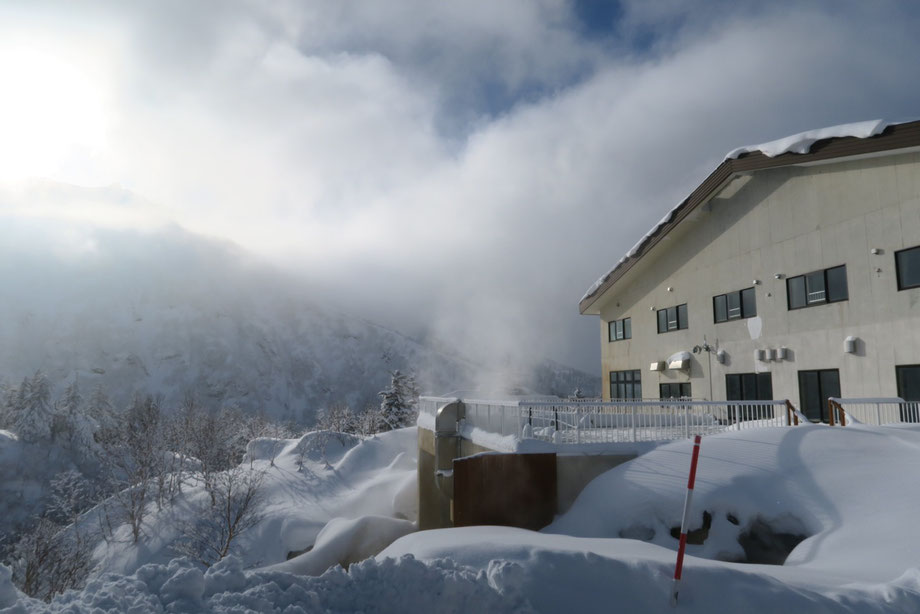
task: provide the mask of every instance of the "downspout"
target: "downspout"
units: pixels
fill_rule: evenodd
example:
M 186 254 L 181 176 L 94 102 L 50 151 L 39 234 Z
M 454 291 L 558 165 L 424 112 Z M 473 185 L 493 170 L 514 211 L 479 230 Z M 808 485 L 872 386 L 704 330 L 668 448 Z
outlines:
M 439 408 L 436 415 L 435 422 L 435 481 L 440 491 L 449 498 L 453 500 L 453 459 L 460 457 L 460 422 L 464 417 L 464 406 L 458 399 Z

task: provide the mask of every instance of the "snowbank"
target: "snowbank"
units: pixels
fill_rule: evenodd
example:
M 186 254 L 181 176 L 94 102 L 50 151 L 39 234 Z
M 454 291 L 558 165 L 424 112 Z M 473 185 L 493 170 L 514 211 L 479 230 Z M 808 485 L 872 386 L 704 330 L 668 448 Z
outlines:
M 701 530 L 704 510 L 711 514 L 711 525 L 702 544 L 688 546 L 680 608 L 689 612 L 737 611 L 754 612 L 920 612 L 920 562 L 916 547 L 920 540 L 920 525 L 915 521 L 920 495 L 913 472 L 904 470 L 920 463 L 920 425 L 834 428 L 812 425 L 793 428 L 766 428 L 724 433 L 703 438 L 689 529 Z M 409 555 L 431 562 L 447 557 L 459 564 L 489 575 L 494 586 L 507 594 L 524 594 L 537 611 L 601 611 L 615 603 L 623 611 L 665 611 L 677 544 L 670 530 L 680 524 L 692 443 L 684 441 L 667 444 L 598 477 L 585 489 L 570 509 L 540 534 L 509 528 L 483 527 L 422 532 L 397 540 L 376 559 Z M 737 537 L 759 524 L 780 533 L 802 533 L 805 539 L 794 547 L 783 565 L 739 564 L 746 554 Z
M 366 516 L 355 519 L 336 518 L 330 521 L 317 536 L 315 545 L 307 552 L 284 562 L 263 569 L 263 571 L 282 571 L 295 574 L 315 576 L 323 574 L 327 569 L 339 565 L 346 568 L 350 565 L 376 555 L 398 538 L 416 531 L 416 525 L 410 521 L 378 516 Z
M 347 571 L 337 567 L 319 577 L 297 576 L 281 572 L 244 572 L 238 559 L 230 557 L 203 573 L 186 559 L 174 560 L 164 565 L 146 565 L 130 576 L 107 575 L 92 581 L 85 590 L 58 596 L 50 605 L 23 598 L 12 609 L 0 611 L 6 614 L 14 612 L 57 612 L 97 614 L 134 612 L 269 613 L 302 614 L 317 612 L 435 612 L 446 614 L 473 612 L 530 611 L 525 604 L 510 601 L 492 585 L 489 577 L 444 561 L 429 565 L 408 557 L 379 563 L 371 560 L 353 565 Z
M 669 530 L 680 522 L 692 444 L 682 441 L 665 444 L 598 477 L 584 490 L 570 510 L 541 533 L 501 527 L 474 527 L 409 533 L 390 545 L 374 559 L 333 568 L 317 578 L 285 573 L 284 568 L 308 574 L 329 561 L 350 563 L 364 546 L 377 547 L 364 531 L 391 538 L 412 525 L 389 517 L 331 521 L 316 540 L 314 557 L 304 555 L 268 569 L 244 571 L 245 562 L 232 557 L 204 572 L 186 560 L 144 565 L 128 576 L 108 575 L 92 580 L 85 590 L 60 596 L 50 606 L 30 601 L 17 594 L 0 568 L 0 608 L 13 604 L 10 612 L 117 612 L 138 611 L 263 612 L 359 611 L 372 612 L 610 612 L 666 612 L 677 543 Z M 703 438 L 690 529 L 699 529 L 704 509 L 713 517 L 704 543 L 688 547 L 679 611 L 695 613 L 726 612 L 920 612 L 920 523 L 915 522 L 920 496 L 912 468 L 920 464 L 920 426 L 835 428 L 813 425 L 791 428 L 761 428 Z M 349 450 L 332 470 L 356 480 L 365 494 L 409 464 L 400 448 L 415 442 L 414 428 L 366 441 Z M 717 559 L 738 556 L 738 533 L 761 520 L 779 531 L 804 531 L 808 537 L 795 546 L 784 565 L 741 564 Z M 344 500 L 331 480 L 318 480 L 316 486 L 330 488 L 317 498 L 332 509 Z M 296 439 L 276 459 L 277 471 L 287 471 Z M 289 520 L 299 517 L 293 510 L 282 516 Z M 297 483 L 293 475 L 284 475 L 286 484 Z M 308 506 L 307 517 L 319 518 Z
M 283 563 L 291 552 L 301 552 L 312 547 L 324 526 L 335 518 L 354 519 L 366 516 L 388 517 L 412 524 L 417 518 L 417 429 L 413 427 L 389 432 L 364 440 L 351 435 L 331 432 L 311 432 L 298 439 L 259 438 L 250 443 L 243 468 L 265 473 L 262 483 L 263 505 L 261 522 L 238 538 L 234 551 L 245 568 Z M 176 554 L 174 546 L 181 537 L 179 527 L 197 507 L 205 504 L 207 495 L 201 485 L 184 489 L 173 505 L 160 511 L 151 506 L 144 528 L 144 537 L 138 546 L 131 544 L 129 526 L 116 529 L 115 539 L 98 543 L 95 553 L 100 572 L 133 573 L 146 563 L 167 564 Z

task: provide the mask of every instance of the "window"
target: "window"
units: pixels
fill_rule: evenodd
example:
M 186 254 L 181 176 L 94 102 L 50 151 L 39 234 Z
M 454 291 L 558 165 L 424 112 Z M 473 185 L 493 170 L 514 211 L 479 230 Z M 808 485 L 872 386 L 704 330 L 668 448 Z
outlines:
M 787 303 L 790 310 L 833 302 L 844 301 L 848 299 L 848 291 L 845 264 L 831 268 L 793 277 L 787 278 Z
M 628 370 L 624 371 L 610 371 L 610 398 L 616 400 L 616 399 L 631 400 L 641 400 L 642 396 L 641 389 L 641 370 Z
M 726 374 L 726 399 L 730 401 L 763 400 L 773 400 L 772 381 L 771 373 L 767 372 L 765 373 L 752 373 L 730 374 Z
M 902 250 L 895 253 L 898 285 L 898 290 L 920 287 L 920 246 L 908 249 Z
M 690 383 L 683 382 L 685 383 L 663 383 L 659 385 L 660 391 L 660 399 L 689 399 L 691 396 L 691 387 Z
M 756 301 L 754 287 L 741 290 L 713 297 L 714 321 L 717 323 L 724 322 L 729 320 L 747 318 L 756 316 Z
M 828 369 L 826 370 L 798 371 L 801 408 L 802 412 L 812 421 L 827 421 L 827 398 L 832 397 L 841 397 L 839 374 L 837 369 Z
M 626 339 L 631 339 L 631 319 L 629 318 L 618 320 L 608 322 L 608 325 L 609 342 Z
M 918 417 L 915 404 L 920 400 L 920 365 L 908 365 L 904 366 L 896 366 L 896 373 L 898 396 L 914 406 L 906 406 L 902 405 L 900 408 L 900 418 L 902 422 L 918 422 Z
M 682 329 L 688 328 L 688 322 L 687 305 L 684 304 L 663 309 L 657 311 L 658 325 L 658 333 L 662 333 Z

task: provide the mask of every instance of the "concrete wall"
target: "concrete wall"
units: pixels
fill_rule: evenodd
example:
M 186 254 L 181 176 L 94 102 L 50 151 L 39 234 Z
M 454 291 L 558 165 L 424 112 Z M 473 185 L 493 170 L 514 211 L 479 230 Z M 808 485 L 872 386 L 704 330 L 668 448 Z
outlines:
M 420 427 L 418 431 L 418 472 L 419 530 L 454 527 L 452 492 L 449 497 L 438 485 L 435 475 L 435 437 L 433 432 Z M 557 454 L 556 459 L 556 489 L 552 496 L 552 503 L 557 513 L 565 513 L 588 483 L 603 472 L 634 458 L 636 454 Z M 465 457 L 492 451 L 461 437 L 457 457 Z M 452 466 L 452 457 L 443 456 L 447 451 L 442 447 L 442 468 Z M 511 506 L 523 504 L 513 499 L 502 500 L 502 504 Z M 494 506 L 494 502 L 489 502 L 487 506 Z M 525 475 L 518 479 L 527 479 Z M 453 449 L 458 450 L 455 443 Z
M 913 153 L 806 167 L 791 167 L 761 171 L 728 185 L 721 195 L 703 205 L 638 262 L 634 268 L 599 300 L 604 396 L 609 399 L 609 371 L 641 369 L 643 397 L 658 398 L 659 383 L 690 381 L 694 398 L 725 399 L 725 374 L 771 371 L 775 399 L 787 398 L 798 404 L 798 370 L 839 368 L 843 397 L 896 396 L 895 365 L 920 364 L 920 289 L 897 291 L 894 251 L 920 245 L 920 154 Z M 790 277 L 842 264 L 846 265 L 850 300 L 788 311 L 785 279 L 774 279 L 775 273 Z M 751 287 L 754 279 L 758 317 L 714 324 L 712 296 Z M 712 359 L 711 372 L 706 353 L 694 355 L 689 372 L 650 372 L 649 364 L 702 343 L 704 339 L 728 352 L 725 365 Z M 658 334 L 655 310 L 687 302 L 689 329 Z M 633 339 L 608 342 L 607 321 L 631 317 Z M 788 360 L 763 362 L 754 359 L 755 348 L 789 347 Z M 843 353 L 844 339 L 852 334 L 861 340 L 855 354 Z

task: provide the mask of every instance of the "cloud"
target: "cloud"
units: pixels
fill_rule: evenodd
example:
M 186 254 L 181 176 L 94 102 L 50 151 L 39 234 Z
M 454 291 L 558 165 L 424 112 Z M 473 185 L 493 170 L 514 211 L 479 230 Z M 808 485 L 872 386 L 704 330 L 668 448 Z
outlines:
M 19 8 L 18 23 L 61 33 L 60 45 L 79 45 L 80 33 L 90 28 L 109 53 L 106 148 L 94 161 L 92 181 L 117 182 L 167 209 L 172 217 L 194 231 L 228 238 L 298 271 L 320 292 L 359 314 L 413 332 L 432 332 L 473 355 L 521 360 L 545 355 L 596 370 L 598 362 L 597 321 L 577 316 L 577 299 L 666 211 L 692 190 L 731 148 L 814 127 L 871 118 L 916 115 L 920 87 L 911 77 L 919 47 L 916 11 L 895 3 L 849 4 L 818 2 L 804 4 L 625 2 L 617 22 L 588 35 L 569 2 L 432 3 L 413 0 L 343 3 L 330 0 L 313 2 L 143 3 L 94 5 L 91 10 Z

